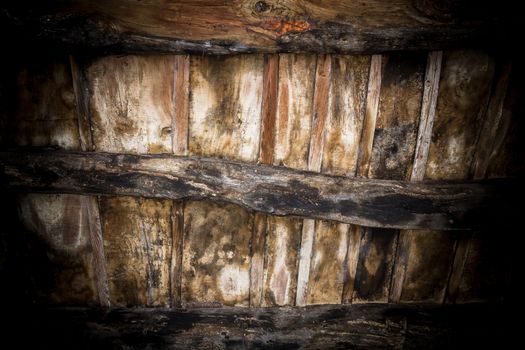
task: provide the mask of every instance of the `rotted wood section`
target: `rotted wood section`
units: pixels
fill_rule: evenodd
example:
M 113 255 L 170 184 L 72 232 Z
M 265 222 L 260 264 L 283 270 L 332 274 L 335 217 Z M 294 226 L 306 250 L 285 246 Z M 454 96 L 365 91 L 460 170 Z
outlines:
M 18 317 L 8 325 L 7 339 L 13 336 L 23 346 L 37 346 L 56 349 L 76 347 L 80 344 L 82 348 L 171 349 L 273 349 L 277 348 L 310 349 L 328 348 L 333 349 L 406 349 L 427 348 L 432 349 L 473 347 L 512 347 L 512 333 L 506 329 L 511 326 L 510 313 L 500 306 L 491 306 L 475 304 L 450 306 L 366 304 L 362 305 L 328 305 L 299 308 L 282 307 L 278 308 L 204 308 L 165 310 L 159 309 L 116 309 L 104 310 L 77 308 L 18 310 Z M 31 331 L 32 337 L 23 337 L 22 331 Z

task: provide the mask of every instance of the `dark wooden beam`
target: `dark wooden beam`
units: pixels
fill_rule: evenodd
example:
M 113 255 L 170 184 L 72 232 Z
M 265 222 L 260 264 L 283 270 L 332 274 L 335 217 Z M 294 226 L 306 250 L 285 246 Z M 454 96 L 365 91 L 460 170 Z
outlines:
M 59 45 L 77 49 L 130 52 L 151 52 L 229 54 L 233 53 L 276 52 L 374 53 L 397 50 L 433 50 L 469 46 L 485 46 L 502 42 L 506 38 L 504 26 L 508 23 L 503 12 L 507 7 L 498 2 L 475 2 L 464 0 L 449 1 L 427 0 L 386 0 L 338 1 L 248 0 L 219 1 L 211 0 L 140 1 L 120 0 L 92 1 L 87 0 L 45 1 L 22 0 L 1 6 L 0 16 L 14 27 L 9 32 L 42 38 Z
M 365 226 L 410 229 L 422 228 L 447 230 L 485 227 L 489 224 L 508 220 L 511 192 L 518 190 L 513 181 L 506 180 L 463 183 L 451 182 L 431 182 L 413 183 L 401 181 L 362 179 L 327 175 L 267 165 L 255 165 L 212 158 L 184 157 L 169 155 L 136 155 L 82 152 L 70 152 L 38 149 L 0 152 L 0 165 L 2 169 L 3 185 L 13 190 L 29 192 L 122 195 L 180 200 L 185 198 L 230 202 L 256 211 L 277 215 L 290 215 L 332 220 Z
M 510 322 L 502 307 L 477 304 L 444 306 L 440 305 L 414 305 L 363 304 L 359 305 L 325 305 L 321 306 L 272 308 L 198 308 L 186 310 L 139 309 L 111 309 L 107 310 L 80 308 L 33 309 L 25 312 L 19 309 L 16 314 L 22 324 L 15 330 L 21 333 L 14 343 L 23 348 L 128 349 L 353 349 L 404 349 L 423 348 L 428 349 L 473 348 L 480 345 L 484 348 L 505 348 L 512 343 L 508 336 L 511 332 L 505 328 Z M 5 324 L 9 329 L 18 323 L 11 318 Z M 7 337 L 14 336 L 13 332 L 6 332 Z

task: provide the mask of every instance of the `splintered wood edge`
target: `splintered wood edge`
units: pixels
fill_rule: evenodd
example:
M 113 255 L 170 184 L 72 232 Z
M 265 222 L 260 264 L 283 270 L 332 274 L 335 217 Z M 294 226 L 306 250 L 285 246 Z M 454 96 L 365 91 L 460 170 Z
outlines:
M 372 227 L 411 229 L 423 228 L 448 230 L 463 229 L 493 224 L 501 220 L 511 220 L 516 211 L 509 206 L 512 201 L 508 198 L 517 193 L 515 180 L 495 180 L 480 182 L 438 182 L 413 183 L 402 181 L 348 178 L 272 166 L 229 161 L 221 159 L 197 157 L 181 157 L 169 155 L 138 155 L 40 150 L 0 151 L 0 164 L 3 168 L 4 186 L 17 191 L 56 193 L 119 195 L 180 200 L 185 198 L 229 202 L 255 211 L 282 216 L 287 215 L 329 220 Z

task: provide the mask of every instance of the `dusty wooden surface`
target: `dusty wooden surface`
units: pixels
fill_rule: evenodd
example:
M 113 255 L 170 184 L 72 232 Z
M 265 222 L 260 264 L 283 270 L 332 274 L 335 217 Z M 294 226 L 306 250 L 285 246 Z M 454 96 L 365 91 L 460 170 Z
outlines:
M 104 310 L 77 308 L 18 310 L 18 316 L 13 318 L 8 327 L 8 338 L 17 338 L 20 345 L 31 347 L 36 346 L 55 349 L 70 348 L 88 349 L 92 348 L 163 349 L 271 349 L 279 348 L 310 349 L 328 348 L 333 349 L 411 349 L 419 348 L 434 349 L 472 347 L 511 347 L 513 337 L 509 329 L 512 325 L 510 319 L 511 311 L 499 306 L 491 306 L 476 304 L 456 306 L 449 306 L 368 304 L 345 306 L 340 305 L 314 306 L 303 308 L 203 308 L 168 310 L 158 309 L 116 309 Z M 22 336 L 25 331 L 31 331 L 32 337 Z
M 239 0 L 223 3 L 212 1 L 151 1 L 132 4 L 125 0 L 116 0 L 93 3 L 87 0 L 51 1 L 38 7 L 32 6 L 25 1 L 3 5 L 3 20 L 10 24 L 11 31 L 44 39 L 51 43 L 75 49 L 138 52 L 206 53 L 219 54 L 257 52 L 312 52 L 345 53 L 381 52 L 394 50 L 437 49 L 464 46 L 486 46 L 510 42 L 508 30 L 511 10 L 507 7 L 489 3 L 473 5 L 467 1 L 440 2 L 407 0 L 385 1 L 380 0 L 352 1 L 332 1 L 328 4 L 312 1 Z
M 258 211 L 278 215 L 304 216 L 384 228 L 423 228 L 460 229 L 493 223 L 498 219 L 504 219 L 507 209 L 512 214 L 511 205 L 506 201 L 512 199 L 513 187 L 520 188 L 516 181 L 502 179 L 479 182 L 438 182 L 414 183 L 390 180 L 372 180 L 340 177 L 271 166 L 257 165 L 199 157 L 179 157 L 167 155 L 128 155 L 104 153 L 83 153 L 39 150 L 29 151 L 0 151 L 0 160 L 3 167 L 4 185 L 14 190 L 46 192 L 84 193 L 114 195 L 124 195 L 174 199 L 193 198 L 225 201 Z

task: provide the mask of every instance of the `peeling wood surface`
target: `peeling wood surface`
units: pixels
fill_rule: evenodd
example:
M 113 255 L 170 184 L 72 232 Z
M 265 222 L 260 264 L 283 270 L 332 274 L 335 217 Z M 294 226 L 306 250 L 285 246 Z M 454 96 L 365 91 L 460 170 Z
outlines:
M 171 202 L 126 197 L 100 198 L 100 207 L 104 236 L 104 245 L 106 256 L 111 304 L 115 306 L 162 306 L 166 307 L 170 305 L 170 293 L 169 272 L 172 247 L 171 236 Z
M 448 306 L 369 304 L 345 306 L 337 305 L 312 306 L 304 308 L 199 308 L 186 310 L 118 309 L 103 310 L 79 308 L 32 310 L 22 313 L 28 317 L 8 324 L 8 337 L 18 338 L 21 345 L 30 348 L 41 346 L 57 349 L 75 348 L 80 344 L 86 348 L 171 349 L 215 349 L 234 348 L 239 349 L 274 348 L 315 349 L 325 348 L 336 349 L 358 348 L 363 349 L 422 348 L 438 349 L 468 346 L 481 347 L 510 347 L 514 340 L 509 338 L 511 311 L 505 307 L 477 304 Z M 31 331 L 32 337 L 24 337 L 20 327 Z
M 374 129 L 372 146 L 366 175 L 371 178 L 407 180 L 410 176 L 416 141 L 419 116 L 421 108 L 424 72 L 426 59 L 426 55 L 419 53 L 402 53 L 383 56 L 382 61 L 383 65 L 379 97 L 379 105 Z M 399 232 L 392 230 L 365 228 L 361 235 L 359 258 L 357 265 L 353 298 L 354 302 L 388 302 L 392 274 Z
M 44 39 L 58 46 L 72 49 L 125 52 L 153 52 L 227 54 L 257 52 L 284 52 L 365 53 L 401 50 L 427 50 L 463 46 L 494 46 L 502 42 L 510 42 L 509 23 L 504 21 L 511 19 L 510 10 L 489 4 L 480 4 L 472 11 L 469 1 L 456 1 L 451 3 L 405 0 L 389 1 L 369 0 L 360 2 L 332 1 L 329 5 L 315 1 L 305 1 L 298 3 L 293 1 L 255 0 L 220 3 L 213 1 L 150 1 L 130 6 L 127 0 L 115 0 L 97 3 L 86 0 L 50 1 L 44 6 L 33 8 L 26 1 L 15 4 L 3 5 L 3 16 L 11 31 Z
M 209 156 L 253 162 L 257 161 L 259 153 L 264 62 L 263 56 L 257 55 L 252 56 L 245 55 L 228 57 L 192 57 L 190 79 L 191 92 L 189 104 L 189 154 Z M 251 213 L 240 207 L 229 205 L 220 205 L 208 202 L 193 202 L 186 204 L 184 211 L 185 229 L 184 233 L 183 288 L 183 305 L 204 303 L 248 306 L 250 299 L 250 241 L 252 234 L 254 217 Z
M 84 62 L 81 71 L 84 75 L 89 89 L 89 110 L 91 117 L 93 148 L 98 151 L 109 152 L 113 151 L 138 154 L 145 153 L 171 153 L 173 149 L 172 125 L 175 114 L 175 60 L 173 56 L 107 56 Z M 104 244 L 106 255 L 111 304 L 125 306 L 139 305 L 146 306 L 167 306 L 172 303 L 171 286 L 172 232 L 172 202 L 126 197 L 104 198 L 100 199 Z M 179 115 L 184 114 L 179 109 Z
M 179 157 L 168 155 L 136 155 L 38 150 L 0 152 L 0 161 L 4 169 L 4 186 L 18 191 L 27 191 L 101 194 L 173 199 L 194 198 L 234 203 L 260 212 L 283 216 L 289 215 L 331 220 L 375 227 L 408 229 L 423 228 L 452 230 L 476 227 L 493 224 L 498 220 L 511 220 L 515 213 L 509 201 L 515 199 L 517 191 L 521 188 L 519 182 L 509 179 L 463 182 L 438 182 L 414 183 L 390 180 L 373 180 L 333 176 L 284 168 L 197 157 Z

